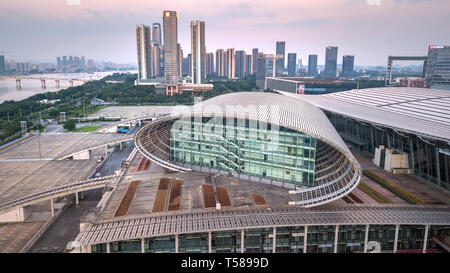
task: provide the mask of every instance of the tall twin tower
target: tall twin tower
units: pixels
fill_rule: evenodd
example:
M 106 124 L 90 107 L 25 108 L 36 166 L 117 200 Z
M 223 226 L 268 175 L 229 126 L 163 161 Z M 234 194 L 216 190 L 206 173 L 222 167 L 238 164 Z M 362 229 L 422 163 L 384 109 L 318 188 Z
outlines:
M 157 23 L 153 24 L 153 40 L 150 39 L 150 26 L 140 25 L 136 26 L 137 49 L 138 69 L 138 81 L 147 80 L 154 76 L 158 76 L 163 68 L 166 88 L 166 93 L 171 94 L 178 93 L 178 86 L 181 75 L 182 62 L 183 57 L 180 45 L 178 44 L 177 21 L 177 15 L 176 11 L 163 11 L 163 44 L 161 44 L 161 26 Z M 197 84 L 204 83 L 206 76 L 205 21 L 192 21 L 190 26 L 191 28 L 191 48 L 192 60 L 190 64 L 192 73 L 192 83 Z M 161 59 L 163 59 L 163 66 L 158 65 Z M 159 60 L 152 60 L 152 56 Z

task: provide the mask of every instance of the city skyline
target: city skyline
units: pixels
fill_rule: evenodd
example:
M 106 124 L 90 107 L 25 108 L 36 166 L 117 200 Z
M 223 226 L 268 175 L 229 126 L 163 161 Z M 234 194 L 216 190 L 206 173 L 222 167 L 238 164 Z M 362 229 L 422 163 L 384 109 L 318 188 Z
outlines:
M 440 27 L 449 21 L 445 16 L 445 5 L 450 5 L 441 1 L 381 1 L 381 5 L 369 5 L 365 0 L 354 3 L 347 1 L 327 1 L 327 5 L 300 3 L 285 1 L 275 4 L 262 1 L 253 1 L 246 3 L 234 1 L 218 1 L 212 9 L 208 5 L 201 9 L 195 8 L 205 1 L 194 1 L 188 5 L 175 1 L 152 5 L 138 1 L 127 2 L 127 6 L 117 1 L 108 1 L 108 8 L 104 8 L 100 1 L 93 3 L 81 0 L 78 6 L 74 0 L 75 5 L 49 0 L 37 5 L 33 3 L 21 7 L 22 1 L 16 1 L 0 9 L 0 33 L 7 38 L 0 49 L 5 53 L 7 60 L 26 61 L 54 61 L 56 56 L 69 54 L 88 56 L 95 59 L 105 59 L 123 63 L 135 62 L 136 52 L 134 30 L 136 24 L 145 24 L 162 23 L 160 14 L 164 9 L 177 11 L 179 24 L 178 29 L 180 47 L 188 49 L 190 44 L 189 22 L 195 19 L 206 21 L 208 25 L 205 35 L 208 52 L 214 52 L 219 48 L 233 48 L 251 53 L 252 47 L 268 53 L 275 53 L 275 42 L 279 40 L 286 41 L 286 52 L 296 53 L 299 59 L 307 60 L 309 54 L 318 54 L 318 65 L 324 64 L 325 57 L 323 48 L 330 45 L 335 45 L 339 47 L 338 61 L 344 55 L 356 55 L 358 60 L 357 65 L 384 65 L 388 55 L 426 55 L 428 44 L 450 44 L 450 36 L 445 33 L 447 29 Z M 302 11 L 302 19 L 298 20 L 297 11 Z M 367 39 L 358 39 L 364 33 Z M 56 12 L 50 14 L 49 7 Z M 185 50 L 185 57 L 190 52 Z

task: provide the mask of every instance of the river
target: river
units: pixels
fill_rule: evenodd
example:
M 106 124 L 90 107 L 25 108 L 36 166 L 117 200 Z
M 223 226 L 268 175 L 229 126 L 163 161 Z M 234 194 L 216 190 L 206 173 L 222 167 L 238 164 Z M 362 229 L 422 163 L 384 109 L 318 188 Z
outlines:
M 21 88 L 19 91 L 16 87 L 16 82 L 14 79 L 10 79 L 0 78 L 0 103 L 1 103 L 7 100 L 13 100 L 17 101 L 22 100 L 39 93 L 53 92 L 70 87 L 70 83 L 67 81 L 60 81 L 60 88 L 57 88 L 54 80 L 46 80 L 46 89 L 41 89 L 41 80 L 29 80 L 27 79 L 21 80 Z M 120 71 L 110 71 L 106 72 L 94 72 L 93 74 L 83 73 L 60 73 L 38 74 L 27 74 L 22 77 L 29 77 L 38 78 L 42 77 L 55 78 L 86 79 L 93 79 L 95 80 L 100 79 L 108 75 L 119 72 Z M 75 80 L 74 85 L 75 86 L 83 84 L 82 82 L 76 82 Z

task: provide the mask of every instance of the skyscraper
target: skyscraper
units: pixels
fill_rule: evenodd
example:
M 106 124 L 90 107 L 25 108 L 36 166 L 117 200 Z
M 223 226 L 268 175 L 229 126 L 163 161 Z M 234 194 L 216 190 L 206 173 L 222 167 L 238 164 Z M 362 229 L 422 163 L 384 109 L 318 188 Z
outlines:
M 225 54 L 225 76 L 231 79 L 235 77 L 235 50 L 234 48 L 230 48 L 229 50 L 228 48 Z
M 192 69 L 191 67 L 192 73 L 192 83 L 197 84 L 204 83 L 206 76 L 206 65 L 205 61 L 206 56 L 205 39 L 205 21 L 191 21 L 191 39 Z
M 253 73 L 253 56 L 251 55 L 246 55 L 246 63 L 245 76 L 252 75 Z
M 434 45 L 430 45 L 428 49 L 428 55 L 426 69 L 426 76 L 425 74 L 426 82 L 426 86 L 435 88 L 442 89 L 450 90 L 450 46 Z
M 312 54 L 308 56 L 308 75 L 311 76 L 317 76 L 317 65 L 318 55 Z
M 210 52 L 212 53 L 206 53 L 206 75 L 209 76 L 213 75 L 214 73 L 214 53 Z
M 245 51 L 241 50 L 237 50 L 235 54 L 235 76 L 239 78 L 241 78 L 245 76 L 246 61 L 246 57 Z
M 187 56 L 188 62 L 188 68 L 187 75 L 191 77 L 192 77 L 192 54 L 188 54 L 188 58 Z
M 283 73 L 285 62 L 285 41 L 277 41 L 276 44 L 276 54 L 278 55 L 282 55 L 282 59 L 278 59 L 276 65 L 276 76 L 281 76 Z
M 296 53 L 288 53 L 288 76 L 294 76 L 296 71 Z
M 255 74 L 257 71 L 257 64 L 258 52 L 258 48 L 254 48 L 252 51 L 252 74 Z
M 177 19 L 177 15 L 176 11 L 163 11 L 163 24 L 164 56 L 164 68 L 166 88 L 166 95 L 173 95 L 174 93 L 178 93 L 179 69 L 179 63 L 177 58 L 178 52 Z
M 338 47 L 328 46 L 327 48 L 326 46 L 325 63 L 324 76 L 327 77 L 332 77 L 332 78 L 336 77 L 337 73 L 337 61 Z
M 224 77 L 225 75 L 225 53 L 223 49 L 217 49 L 216 52 L 216 75 L 219 76 Z
M 181 46 L 179 43 L 177 46 L 177 54 L 178 68 L 179 72 L 178 76 L 181 77 L 182 75 L 182 70 L 183 54 L 183 50 L 182 52 Z
M 153 44 L 152 47 L 152 62 L 153 76 L 159 76 L 161 75 L 160 66 L 160 48 L 157 44 Z
M 342 69 L 342 76 L 353 76 L 354 72 L 354 56 L 352 55 L 345 55 L 343 56 Z
M 0 55 L 0 73 L 6 72 L 6 64 L 5 60 L 4 55 Z
M 161 27 L 160 23 L 153 23 L 152 30 L 152 38 L 153 43 L 157 44 L 158 45 L 162 45 L 161 36 Z
M 149 26 L 146 26 L 142 24 L 136 26 L 137 53 L 138 80 L 145 80 L 150 79 L 152 75 L 151 62 L 151 55 L 150 30 Z M 69 57 L 69 62 L 71 62 L 72 56 Z

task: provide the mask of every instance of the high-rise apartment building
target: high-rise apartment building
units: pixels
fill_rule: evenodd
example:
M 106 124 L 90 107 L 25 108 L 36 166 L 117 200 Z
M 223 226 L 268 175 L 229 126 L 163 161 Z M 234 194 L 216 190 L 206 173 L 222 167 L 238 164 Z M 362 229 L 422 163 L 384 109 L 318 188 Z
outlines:
M 152 77 L 151 49 L 151 45 L 150 40 L 151 40 L 150 33 L 150 27 L 142 24 L 140 25 L 136 25 L 136 30 L 137 52 L 137 58 L 138 78 L 138 82 L 141 80 L 146 80 Z M 70 63 L 70 56 L 69 61 Z
M 342 71 L 341 76 L 345 76 L 350 77 L 348 76 L 353 76 L 354 72 L 354 56 L 352 55 L 344 55 L 343 58 L 342 67 Z
M 288 76 L 294 76 L 296 71 L 296 62 L 297 54 L 295 53 L 288 53 Z
M 179 71 L 178 50 L 177 20 L 177 15 L 176 11 L 163 11 L 163 25 L 164 59 L 164 69 L 166 89 L 166 95 L 173 95 L 174 93 L 178 93 Z
M 6 64 L 5 60 L 4 55 L 0 55 L 0 73 L 2 73 L 6 72 Z
M 226 56 L 225 55 L 225 51 L 222 49 L 217 49 L 216 52 L 216 75 L 219 76 L 224 77 L 225 75 L 225 60 Z
M 324 76 L 333 78 L 336 77 L 337 73 L 337 61 L 338 47 L 330 46 L 328 46 L 327 48 L 326 46 L 325 63 Z
M 245 76 L 246 62 L 246 57 L 245 51 L 241 50 L 239 50 L 235 52 L 235 77 L 241 78 Z
M 317 65 L 318 55 L 312 54 L 308 56 L 308 75 L 311 76 L 317 76 Z
M 277 41 L 276 44 L 276 54 L 278 55 L 282 55 L 282 58 L 277 60 L 276 67 L 276 76 L 281 76 L 283 73 L 284 68 L 285 64 L 285 41 Z
M 161 27 L 160 23 L 153 23 L 152 30 L 152 41 L 153 43 L 158 45 L 162 45 L 161 34 Z
M 257 87 L 261 90 L 265 90 L 265 81 L 266 77 L 275 77 L 276 75 L 276 63 L 283 58 L 282 54 L 265 54 L 261 52 L 259 54 L 258 52 L 257 66 L 256 79 L 256 83 Z
M 246 55 L 246 63 L 245 76 L 252 75 L 253 73 L 253 56 L 251 55 Z
M 434 45 L 430 45 L 428 49 L 428 54 L 425 79 L 426 79 L 426 86 L 438 89 L 443 89 L 450 90 L 450 46 Z
M 257 64 L 258 52 L 258 48 L 254 48 L 252 51 L 252 74 L 255 74 L 257 71 Z
M 204 83 L 206 76 L 206 59 L 205 61 L 206 56 L 205 37 L 205 21 L 191 21 L 190 28 L 191 26 L 191 39 L 192 69 L 191 67 L 192 73 L 192 83 L 197 84 Z
M 228 48 L 225 54 L 225 76 L 231 79 L 235 77 L 235 50 L 234 48 L 230 48 L 229 50 Z
M 206 53 L 206 75 L 209 76 L 214 75 L 214 53 L 210 52 L 212 53 Z

